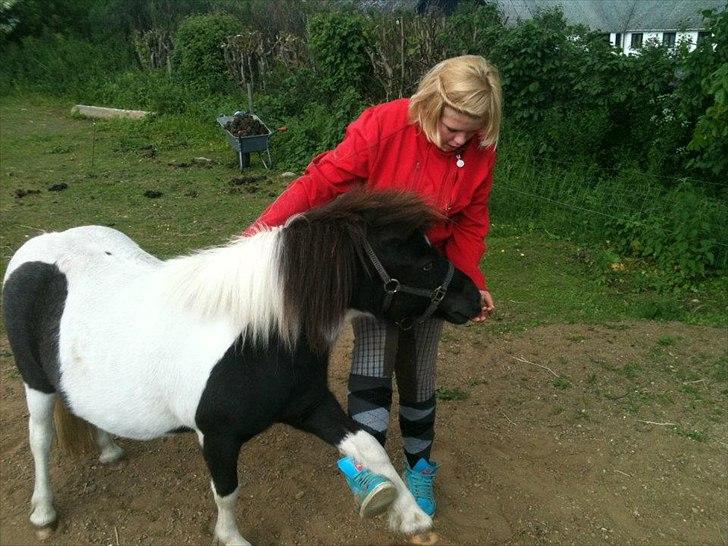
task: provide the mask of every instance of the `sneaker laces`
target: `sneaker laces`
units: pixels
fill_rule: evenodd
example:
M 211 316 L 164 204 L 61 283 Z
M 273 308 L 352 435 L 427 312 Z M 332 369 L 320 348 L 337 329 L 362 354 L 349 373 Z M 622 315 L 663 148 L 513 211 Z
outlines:
M 433 496 L 433 488 L 434 480 L 432 475 L 425 475 L 408 469 L 408 484 L 413 496 L 417 497 L 432 498 Z
M 362 488 L 364 491 L 368 491 L 375 486 L 377 481 L 381 481 L 380 477 L 367 469 L 363 469 L 354 479 L 358 486 Z

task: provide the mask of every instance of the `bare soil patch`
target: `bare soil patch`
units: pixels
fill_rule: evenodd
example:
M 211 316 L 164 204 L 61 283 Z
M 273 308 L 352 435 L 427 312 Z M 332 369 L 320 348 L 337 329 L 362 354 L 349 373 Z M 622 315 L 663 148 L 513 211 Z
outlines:
M 446 328 L 441 348 L 438 383 L 445 393 L 460 392 L 456 399 L 440 401 L 435 457 L 443 465 L 438 483 L 439 507 L 436 525 L 442 544 L 728 544 L 728 478 L 728 387 L 721 375 L 728 345 L 724 329 L 641 322 L 604 325 L 555 325 L 495 337 L 486 327 Z M 76 461 L 53 453 L 51 472 L 60 518 L 59 527 L 50 544 L 209 544 L 215 510 L 206 469 L 193 435 L 178 435 L 147 443 L 119 440 L 127 453 L 126 461 L 106 468 L 91 458 Z M 244 446 L 240 459 L 241 495 L 237 511 L 241 532 L 252 544 L 398 544 L 404 540 L 388 532 L 383 518 L 359 521 L 354 503 L 335 467 L 336 453 L 317 439 L 278 425 Z M 38 542 L 28 520 L 33 470 L 27 439 L 27 416 L 22 387 L 5 338 L 0 341 L 0 468 L 1 474 L 0 545 L 34 544 Z M 331 383 L 341 401 L 345 400 L 350 336 L 347 331 L 337 348 L 331 369 Z M 388 449 L 396 464 L 401 466 L 400 437 L 393 417 Z

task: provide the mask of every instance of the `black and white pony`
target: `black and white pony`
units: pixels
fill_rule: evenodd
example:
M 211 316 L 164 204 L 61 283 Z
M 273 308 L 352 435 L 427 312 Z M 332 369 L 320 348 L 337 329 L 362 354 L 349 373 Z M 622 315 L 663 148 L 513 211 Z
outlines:
M 422 230 L 441 218 L 411 193 L 351 191 L 325 206 L 291 218 L 285 227 L 264 230 L 224 246 L 165 261 L 152 257 L 125 235 L 108 227 L 90 226 L 37 236 L 24 244 L 11 259 L 5 276 L 3 300 L 8 338 L 25 385 L 29 415 L 30 445 L 35 464 L 35 483 L 31 503 L 31 522 L 40 528 L 52 525 L 56 519 L 47 465 L 54 431 L 52 416 L 56 393 L 71 413 L 95 426 L 101 463 L 115 461 L 124 454 L 110 435 L 143 440 L 187 429 L 197 433 L 212 480 L 212 489 L 218 510 L 214 538 L 227 545 L 248 544 L 238 531 L 233 514 L 238 493 L 237 460 L 241 445 L 277 421 L 308 431 L 394 483 L 398 496 L 388 509 L 391 529 L 408 535 L 431 528 L 431 518 L 421 511 L 391 464 L 384 449 L 345 414 L 327 386 L 328 353 L 349 310 L 367 313 L 406 325 L 427 314 L 460 324 L 479 313 L 479 294 L 472 282 L 429 245 Z

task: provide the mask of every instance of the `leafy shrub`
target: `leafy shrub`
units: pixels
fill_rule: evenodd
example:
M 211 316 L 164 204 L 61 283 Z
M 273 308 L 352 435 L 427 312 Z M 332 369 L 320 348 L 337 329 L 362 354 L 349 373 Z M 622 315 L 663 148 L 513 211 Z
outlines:
M 94 88 L 86 91 L 87 101 L 99 104 L 111 104 L 119 108 L 142 109 L 163 113 L 181 113 L 190 109 L 192 102 L 199 100 L 192 90 L 188 89 L 183 85 L 170 79 L 164 70 L 144 72 L 134 70 L 124 72 Z
M 437 36 L 437 40 L 444 53 L 445 57 L 467 54 L 481 55 L 489 59 L 505 29 L 505 22 L 503 16 L 495 4 L 470 0 L 461 2 L 454 13 L 446 20 L 443 31 Z
M 635 309 L 635 314 L 637 318 L 661 321 L 677 321 L 684 318 L 685 312 L 678 302 L 671 298 L 667 299 L 649 300 L 638 304 Z
M 25 36 L 18 44 L 8 44 L 3 51 L 3 61 L 0 65 L 0 90 L 6 93 L 11 91 L 24 89 L 56 95 L 64 95 L 76 98 L 83 94 L 87 89 L 98 85 L 120 71 L 128 68 L 132 63 L 132 51 L 121 41 L 112 40 L 102 43 L 93 43 L 71 35 L 47 34 L 40 37 Z
M 567 35 L 563 30 L 566 25 L 563 15 L 560 11 L 552 10 L 541 13 L 531 20 L 525 21 L 504 33 L 493 53 L 493 59 L 500 71 L 505 95 L 511 107 L 510 116 L 520 125 L 535 124 L 540 123 L 550 107 L 564 104 L 571 88 L 570 82 L 568 78 L 567 53 L 570 46 Z
M 689 148 L 692 153 L 692 160 L 688 163 L 702 175 L 723 181 L 728 177 L 728 161 L 725 154 L 728 149 L 728 131 L 725 126 L 728 115 L 728 44 L 728 9 L 718 13 L 711 11 L 703 12 L 706 19 L 706 30 L 710 33 L 708 38 L 701 42 L 694 51 L 687 55 L 680 67 L 681 79 L 677 92 L 679 100 L 679 114 L 684 127 L 693 130 Z
M 312 102 L 306 105 L 295 115 L 283 119 L 272 117 L 272 121 L 286 123 L 287 132 L 277 134 L 273 142 L 273 150 L 277 165 L 282 168 L 300 171 L 318 154 L 336 147 L 343 137 L 346 126 L 358 116 L 363 108 L 363 102 L 357 93 L 351 89 L 347 89 L 332 105 L 324 105 Z M 261 105 L 261 111 L 265 111 L 270 105 L 264 101 Z
M 685 285 L 702 278 L 718 265 L 719 241 L 715 229 L 721 226 L 720 207 L 713 209 L 709 208 L 705 196 L 692 185 L 684 183 L 664 195 L 651 211 L 646 214 L 632 213 L 615 221 L 616 239 L 622 246 L 621 250 L 625 253 L 638 257 L 653 260 L 674 285 Z
M 712 103 L 698 120 L 688 149 L 698 153 L 697 157 L 690 163 L 695 167 L 712 174 L 718 179 L 725 180 L 728 175 L 728 63 L 721 66 L 707 78 L 704 82 L 712 99 Z
M 229 15 L 215 14 L 194 16 L 188 18 L 180 25 L 175 37 L 175 47 L 172 57 L 173 72 L 175 79 L 201 91 L 217 93 L 233 87 L 227 76 L 227 72 L 221 47 L 225 37 L 240 31 L 241 25 Z
M 331 12 L 318 14 L 311 19 L 308 26 L 309 40 L 309 50 L 322 85 L 331 95 L 338 94 L 343 90 L 351 88 L 362 94 L 365 89 L 365 85 L 371 73 L 371 67 L 366 52 L 367 35 L 366 20 L 362 15 L 352 12 Z

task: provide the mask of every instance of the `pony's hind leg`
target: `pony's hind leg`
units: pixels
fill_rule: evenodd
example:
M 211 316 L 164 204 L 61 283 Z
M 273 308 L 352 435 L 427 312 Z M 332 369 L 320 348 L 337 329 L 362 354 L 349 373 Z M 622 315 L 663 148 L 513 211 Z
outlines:
M 29 410 L 29 442 L 34 461 L 35 477 L 34 488 L 31 503 L 31 512 L 30 519 L 32 524 L 38 527 L 50 527 L 55 523 L 57 514 L 53 506 L 53 497 L 49 477 L 49 454 L 54 435 L 53 418 L 53 409 L 56 393 L 45 393 L 25 385 L 27 406 Z
M 95 438 L 100 451 L 99 461 L 103 464 L 109 464 L 120 460 L 125 454 L 122 448 L 117 445 L 109 433 L 97 427 Z

